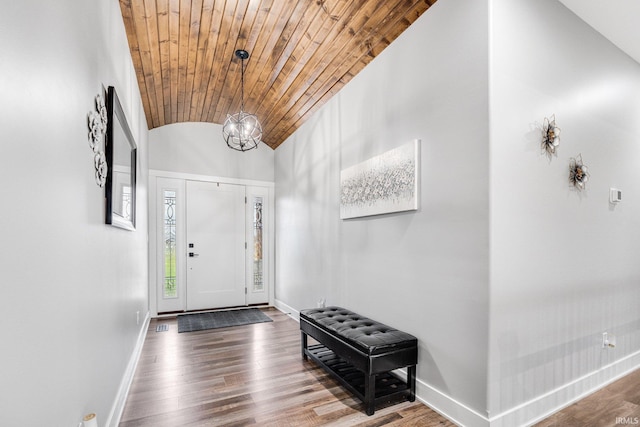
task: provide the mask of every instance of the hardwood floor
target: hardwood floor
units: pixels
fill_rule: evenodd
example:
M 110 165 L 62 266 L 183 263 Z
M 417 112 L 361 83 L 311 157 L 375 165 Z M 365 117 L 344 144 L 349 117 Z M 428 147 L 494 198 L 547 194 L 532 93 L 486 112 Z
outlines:
M 300 336 L 298 323 L 276 309 L 264 309 L 274 322 L 178 334 L 176 319 L 152 319 L 139 363 L 119 427 L 245 426 L 249 425 L 272 426 L 317 426 L 321 425 L 344 426 L 455 426 L 420 402 L 404 402 L 377 409 L 372 417 L 364 414 L 362 405 L 312 361 L 303 361 L 300 352 Z M 169 331 L 156 332 L 157 324 L 169 324 Z
M 420 402 L 405 402 L 378 409 L 371 418 L 364 414 L 362 405 L 314 363 L 301 359 L 299 324 L 276 309 L 264 309 L 274 322 L 178 334 L 176 319 L 152 319 L 139 363 L 119 427 L 248 426 L 317 426 L 321 425 L 344 426 L 455 426 Z M 603 427 L 640 424 L 640 369 L 538 423 L 536 427 Z M 157 324 L 168 324 L 168 332 L 156 332 Z

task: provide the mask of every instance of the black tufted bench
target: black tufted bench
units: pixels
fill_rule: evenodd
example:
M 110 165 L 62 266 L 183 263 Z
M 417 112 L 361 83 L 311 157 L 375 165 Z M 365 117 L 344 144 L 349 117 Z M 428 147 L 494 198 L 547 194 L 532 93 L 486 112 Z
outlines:
M 301 345 L 303 359 L 309 357 L 320 365 L 337 379 L 349 390 L 364 402 L 367 415 L 373 415 L 377 403 L 390 402 L 404 397 L 410 401 L 415 401 L 415 377 L 417 361 L 417 339 L 413 336 L 340 307 L 321 308 L 301 310 L 300 315 Z M 390 371 L 407 367 L 406 382 Z M 308 346 L 308 336 L 312 337 L 321 344 Z

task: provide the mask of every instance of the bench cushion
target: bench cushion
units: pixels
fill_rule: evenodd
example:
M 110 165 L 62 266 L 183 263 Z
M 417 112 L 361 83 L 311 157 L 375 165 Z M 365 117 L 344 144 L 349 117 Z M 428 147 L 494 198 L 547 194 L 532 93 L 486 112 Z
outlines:
M 417 347 L 417 340 L 414 336 L 365 317 L 346 309 L 339 307 L 327 307 L 323 308 L 309 309 L 300 311 L 300 317 L 309 323 L 314 324 L 331 334 L 342 339 L 367 354 L 372 355 L 382 354 L 405 348 Z

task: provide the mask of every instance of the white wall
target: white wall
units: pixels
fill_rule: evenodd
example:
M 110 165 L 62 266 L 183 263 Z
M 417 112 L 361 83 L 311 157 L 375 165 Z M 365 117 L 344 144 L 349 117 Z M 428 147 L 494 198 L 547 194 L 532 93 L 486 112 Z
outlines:
M 488 267 L 489 263 L 488 218 L 488 10 L 486 2 L 439 1 L 293 135 L 276 150 L 276 300 L 296 310 L 315 306 L 318 299 L 326 296 L 327 304 L 343 306 L 416 335 L 419 339 L 418 394 L 453 418 L 463 422 L 470 412 L 463 407 L 485 414 L 488 353 Z M 343 221 L 339 220 L 339 173 L 343 169 L 417 138 L 422 141 L 421 205 L 419 211 Z
M 101 426 L 106 424 L 147 312 L 147 129 L 129 53 L 118 1 L 85 2 L 69 0 L 50 2 L 26 0 L 4 4 L 0 20 L 0 171 L 2 242 L 0 253 L 2 269 L 2 292 L 0 310 L 4 318 L 0 356 L 0 426 L 57 426 L 76 427 L 85 413 L 96 412 Z M 134 233 L 104 225 L 104 190 L 95 184 L 92 152 L 88 144 L 87 113 L 94 108 L 94 98 L 104 86 L 116 86 L 139 147 L 138 228 Z
M 274 182 L 274 151 L 268 146 L 261 144 L 256 149 L 245 152 L 239 152 L 231 149 L 227 146 L 222 137 L 222 125 L 210 123 L 196 123 L 191 122 L 167 125 L 151 130 L 149 134 L 150 146 L 149 157 L 150 169 L 211 176 Z
M 491 62 L 491 266 L 490 413 L 496 425 L 513 426 L 536 419 L 635 366 L 640 365 L 640 262 L 640 177 L 637 166 L 640 155 L 640 65 L 622 53 L 555 0 L 491 0 Z M 562 132 L 558 155 L 550 160 L 541 154 L 539 124 L 553 113 Z M 581 154 L 592 175 L 582 194 L 568 185 L 568 160 Z M 602 332 L 617 334 L 617 348 L 601 350 Z M 623 202 L 615 207 L 608 203 L 610 186 L 623 189 Z

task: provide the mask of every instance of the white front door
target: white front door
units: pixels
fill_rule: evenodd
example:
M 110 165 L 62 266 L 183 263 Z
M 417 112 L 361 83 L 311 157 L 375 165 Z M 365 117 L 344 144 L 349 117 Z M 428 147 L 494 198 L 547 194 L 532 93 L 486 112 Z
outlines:
M 240 185 L 222 184 L 213 182 L 187 181 L 186 205 L 187 263 L 186 310 L 195 310 L 246 305 L 245 290 L 245 187 Z

